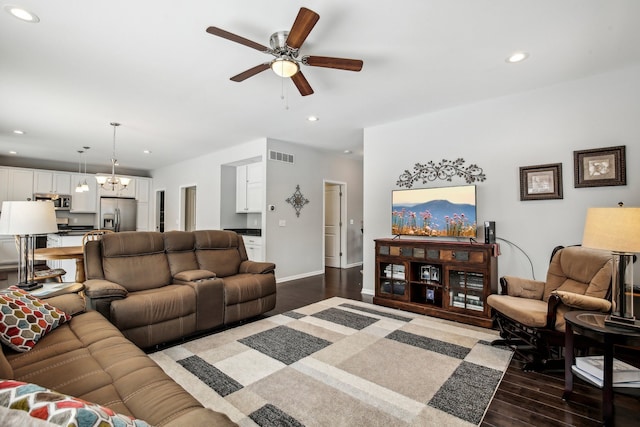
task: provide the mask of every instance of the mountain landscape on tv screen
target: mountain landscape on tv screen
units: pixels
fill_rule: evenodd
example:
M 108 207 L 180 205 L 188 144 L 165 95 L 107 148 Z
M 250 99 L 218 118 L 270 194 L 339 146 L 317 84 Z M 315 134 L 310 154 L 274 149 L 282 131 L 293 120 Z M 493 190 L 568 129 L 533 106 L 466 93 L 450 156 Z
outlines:
M 392 234 L 444 237 L 476 237 L 476 207 L 471 204 L 458 204 L 445 200 L 433 200 L 428 202 L 413 204 L 393 204 L 392 223 Z

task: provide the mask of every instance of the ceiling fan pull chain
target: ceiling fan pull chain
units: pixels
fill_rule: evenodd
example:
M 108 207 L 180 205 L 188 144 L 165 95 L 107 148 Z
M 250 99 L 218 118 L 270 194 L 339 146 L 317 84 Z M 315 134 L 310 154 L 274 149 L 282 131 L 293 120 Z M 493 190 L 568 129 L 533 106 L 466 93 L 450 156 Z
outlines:
M 285 110 L 288 110 L 289 109 L 288 100 L 288 90 L 285 89 L 284 79 L 281 79 L 281 98 L 284 102 L 284 106 Z

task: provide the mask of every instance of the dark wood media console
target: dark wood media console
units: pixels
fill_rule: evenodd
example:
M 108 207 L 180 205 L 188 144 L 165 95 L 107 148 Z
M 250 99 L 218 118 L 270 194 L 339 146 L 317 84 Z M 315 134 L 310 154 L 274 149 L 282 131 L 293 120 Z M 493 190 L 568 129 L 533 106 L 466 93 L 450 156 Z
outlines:
M 484 327 L 492 327 L 491 309 L 486 303 L 487 296 L 498 291 L 497 262 L 498 248 L 497 244 L 465 243 L 450 241 L 443 242 L 427 240 L 391 239 L 375 239 L 376 256 L 375 295 L 372 301 L 377 304 L 461 322 Z

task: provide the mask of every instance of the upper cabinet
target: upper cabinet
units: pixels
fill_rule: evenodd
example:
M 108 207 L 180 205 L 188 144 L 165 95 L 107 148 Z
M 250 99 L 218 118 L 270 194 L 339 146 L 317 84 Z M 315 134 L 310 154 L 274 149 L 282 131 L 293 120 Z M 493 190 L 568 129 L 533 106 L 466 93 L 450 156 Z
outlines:
M 263 204 L 263 164 L 258 162 L 236 167 L 236 213 L 261 213 Z
M 10 201 L 24 201 L 31 200 L 33 196 L 34 178 L 33 170 L 28 169 L 8 168 L 7 171 L 7 195 L 5 200 Z
M 51 171 L 47 171 L 35 170 L 33 173 L 33 193 L 41 193 L 64 194 L 66 195 L 71 194 L 72 190 L 71 185 L 71 174 Z
M 71 213 L 93 213 L 97 212 L 97 183 L 94 177 L 90 175 L 78 174 L 71 174 L 71 180 L 74 190 L 71 194 Z M 79 182 L 84 183 L 85 179 L 90 191 L 80 192 L 75 192 L 75 188 Z

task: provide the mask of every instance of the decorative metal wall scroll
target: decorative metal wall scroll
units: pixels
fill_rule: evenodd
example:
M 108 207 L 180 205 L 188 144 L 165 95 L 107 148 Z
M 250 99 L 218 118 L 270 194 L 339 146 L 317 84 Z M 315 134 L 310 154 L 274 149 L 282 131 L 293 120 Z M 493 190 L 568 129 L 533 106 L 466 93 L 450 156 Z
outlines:
M 299 217 L 300 215 L 300 211 L 304 205 L 309 203 L 309 200 L 304 197 L 300 190 L 300 186 L 296 184 L 296 190 L 291 197 L 287 198 L 286 202 L 292 205 L 296 212 L 296 216 Z
M 483 169 L 474 164 L 464 167 L 465 159 L 459 158 L 454 161 L 444 159 L 436 165 L 432 160 L 425 164 L 416 163 L 414 167 L 414 172 L 406 170 L 400 175 L 396 184 L 401 187 L 411 188 L 417 180 L 422 180 L 423 184 L 437 179 L 451 181 L 454 176 L 462 177 L 469 183 L 485 181 L 486 177 L 483 172 Z

